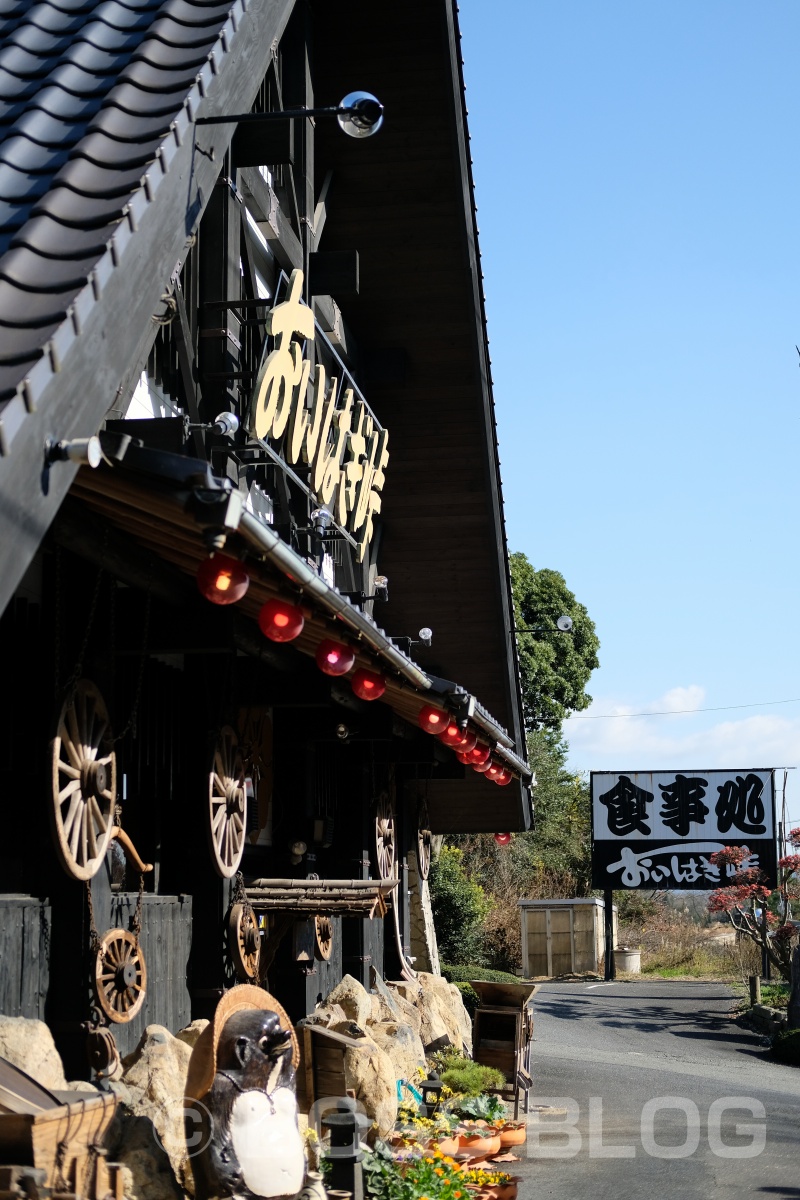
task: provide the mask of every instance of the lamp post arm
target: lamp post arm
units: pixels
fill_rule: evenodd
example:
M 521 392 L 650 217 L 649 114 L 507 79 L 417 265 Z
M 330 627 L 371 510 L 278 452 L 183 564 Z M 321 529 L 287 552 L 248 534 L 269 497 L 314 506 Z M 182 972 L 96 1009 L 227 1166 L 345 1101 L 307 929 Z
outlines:
M 352 108 L 335 105 L 315 108 L 301 108 L 285 110 L 276 110 L 260 113 L 246 113 L 227 115 L 199 117 L 195 120 L 195 125 L 208 125 L 230 123 L 259 123 L 274 120 L 282 120 L 299 117 L 307 118 L 322 115 L 344 115 L 353 112 Z

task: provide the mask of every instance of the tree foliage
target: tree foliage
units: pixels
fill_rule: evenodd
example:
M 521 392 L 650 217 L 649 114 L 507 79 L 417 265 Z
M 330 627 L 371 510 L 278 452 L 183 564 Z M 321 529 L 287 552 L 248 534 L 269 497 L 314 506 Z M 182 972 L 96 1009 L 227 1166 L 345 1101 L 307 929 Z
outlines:
M 464 867 L 462 851 L 454 846 L 445 845 L 431 867 L 429 881 L 432 910 L 440 954 L 445 962 L 481 962 L 483 954 L 481 926 L 491 905 L 480 884 L 469 877 Z
M 592 621 L 585 607 L 577 601 L 559 572 L 547 569 L 536 570 L 522 552 L 510 555 L 514 615 L 520 666 L 524 720 L 527 728 L 557 727 L 569 713 L 584 710 L 592 700 L 585 690 L 591 672 L 599 666 L 598 652 L 600 644 Z M 562 614 L 571 617 L 574 626 L 569 633 L 558 632 L 557 621 Z

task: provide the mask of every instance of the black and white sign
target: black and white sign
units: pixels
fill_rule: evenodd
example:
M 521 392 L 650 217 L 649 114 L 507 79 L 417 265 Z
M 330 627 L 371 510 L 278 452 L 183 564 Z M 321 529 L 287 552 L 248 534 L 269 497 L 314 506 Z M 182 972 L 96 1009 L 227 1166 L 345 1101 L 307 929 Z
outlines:
M 605 889 L 642 888 L 710 890 L 725 884 L 735 868 L 720 869 L 710 862 L 710 855 L 726 846 L 748 846 L 751 855 L 741 867 L 758 867 L 772 883 L 776 877 L 776 857 L 773 771 L 769 769 L 626 772 L 592 772 L 591 779 L 593 838 L 593 887 Z

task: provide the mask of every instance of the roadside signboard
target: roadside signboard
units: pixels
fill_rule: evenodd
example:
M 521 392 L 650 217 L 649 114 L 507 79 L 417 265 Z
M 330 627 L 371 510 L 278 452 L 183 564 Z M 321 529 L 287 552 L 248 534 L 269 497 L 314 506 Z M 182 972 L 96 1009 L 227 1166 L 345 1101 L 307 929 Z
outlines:
M 774 774 L 772 769 L 725 770 L 592 772 L 590 780 L 592 811 L 592 887 L 606 889 L 712 890 L 726 884 L 735 868 L 719 868 L 710 862 L 710 855 L 726 846 L 747 846 L 751 854 L 741 867 L 758 867 L 774 886 L 777 868 L 775 828 Z

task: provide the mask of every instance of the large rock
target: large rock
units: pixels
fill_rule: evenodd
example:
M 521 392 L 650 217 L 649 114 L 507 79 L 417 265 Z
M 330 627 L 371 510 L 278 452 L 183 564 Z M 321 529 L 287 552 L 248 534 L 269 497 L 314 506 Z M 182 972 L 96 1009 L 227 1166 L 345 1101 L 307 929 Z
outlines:
M 344 1063 L 346 1087 L 354 1092 L 356 1099 L 361 1102 L 367 1115 L 374 1121 L 381 1136 L 386 1136 L 393 1129 L 397 1116 L 397 1092 L 393 1064 L 387 1053 L 370 1037 L 365 1037 L 354 1047 L 346 1049 Z
M 177 1039 L 193 1049 L 198 1039 L 210 1022 L 206 1019 L 196 1019 L 182 1029 L 175 1035 Z
M 471 1054 L 472 1050 L 472 1023 L 458 988 L 440 976 L 420 971 L 417 976 L 422 992 L 421 1005 L 437 1015 L 444 1026 L 451 1042 L 459 1049 Z
M 185 1040 L 180 1040 L 162 1026 L 152 1025 L 146 1028 L 135 1051 L 124 1059 L 122 1085 L 118 1091 L 122 1118 L 119 1139 L 114 1152 L 126 1169 L 126 1196 L 138 1200 L 170 1200 L 192 1184 L 187 1155 L 183 1119 L 183 1101 L 191 1049 Z
M 343 1010 L 347 1019 L 353 1022 L 362 1029 L 365 1029 L 372 1016 L 372 1002 L 369 994 L 357 980 L 347 973 L 341 981 L 329 994 L 324 1003 L 326 1009 L 336 1004 Z
M 41 1021 L 19 1017 L 0 1016 L 0 1055 L 48 1089 L 67 1090 L 67 1084 L 62 1063 L 49 1028 Z
M 423 1045 L 418 1033 L 414 1031 L 410 1025 L 403 1023 L 384 1022 L 370 1027 L 369 1032 L 370 1036 L 389 1058 L 393 1069 L 394 1080 L 404 1080 L 416 1085 L 419 1081 L 418 1067 L 425 1067 L 425 1058 Z

